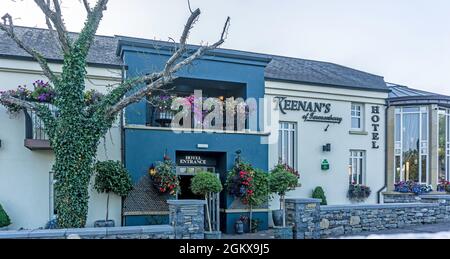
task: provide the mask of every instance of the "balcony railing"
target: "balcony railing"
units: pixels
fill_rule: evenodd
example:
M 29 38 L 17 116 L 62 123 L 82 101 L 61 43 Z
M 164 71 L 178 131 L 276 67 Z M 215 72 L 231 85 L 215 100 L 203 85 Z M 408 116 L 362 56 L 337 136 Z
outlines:
M 29 110 L 25 110 L 25 147 L 31 150 L 50 150 L 52 149 L 50 145 L 49 137 L 46 132 L 44 123 L 37 115 L 35 111 Z M 51 104 L 44 104 L 49 108 L 53 114 L 56 114 L 56 107 Z
M 180 125 L 181 128 L 200 129 L 206 130 L 208 129 L 230 131 L 241 131 L 249 129 L 249 113 L 247 112 L 243 115 L 239 115 L 235 112 L 232 118 L 227 118 L 230 113 L 223 107 L 222 116 L 222 121 L 217 121 L 214 119 L 208 126 L 205 119 L 208 114 L 204 112 L 200 115 L 192 110 L 188 116 L 190 116 L 190 125 L 188 126 L 185 125 L 182 118 Z M 177 112 L 167 109 L 160 109 L 157 107 L 150 105 L 149 108 L 149 114 L 147 126 L 153 127 L 168 128 L 172 128 L 172 122 Z

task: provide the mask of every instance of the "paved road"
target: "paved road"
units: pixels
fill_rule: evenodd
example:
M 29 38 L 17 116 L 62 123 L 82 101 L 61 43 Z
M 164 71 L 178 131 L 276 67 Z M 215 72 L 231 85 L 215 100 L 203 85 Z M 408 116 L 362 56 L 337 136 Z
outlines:
M 423 239 L 438 238 L 443 238 L 450 239 L 450 223 L 443 224 L 423 225 L 400 229 L 388 230 L 374 233 L 368 232 L 362 233 L 357 236 L 353 236 L 343 237 L 352 239 L 353 238 L 357 239 L 366 238 L 406 238 L 410 239 L 415 238 Z M 229 240 L 263 240 L 274 239 L 273 232 L 271 231 L 266 231 L 254 234 L 234 235 L 224 235 L 222 239 Z
M 362 233 L 358 236 L 348 237 L 346 238 L 422 238 L 420 239 L 427 238 L 450 238 L 450 223 L 445 223 L 441 224 L 422 225 L 416 226 L 399 229 L 389 230 L 373 233 Z

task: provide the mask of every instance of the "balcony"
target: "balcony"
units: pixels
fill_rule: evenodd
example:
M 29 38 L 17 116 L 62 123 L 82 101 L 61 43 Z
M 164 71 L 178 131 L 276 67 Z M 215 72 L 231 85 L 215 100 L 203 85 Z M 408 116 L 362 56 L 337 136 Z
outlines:
M 34 111 L 29 110 L 25 110 L 25 137 L 24 146 L 29 149 L 33 151 L 44 150 L 52 150 L 50 143 L 49 138 L 45 131 L 45 127 L 43 121 L 38 117 Z M 56 112 L 56 108 L 50 104 L 46 104 L 55 115 Z
M 221 109 L 218 113 L 215 106 L 212 110 L 208 111 L 196 109 L 192 105 L 189 110 L 178 111 L 174 111 L 169 108 L 161 108 L 161 106 L 149 104 L 148 109 L 148 113 L 147 126 L 159 128 L 172 128 L 177 129 L 177 128 L 201 130 L 229 131 L 242 132 L 250 129 L 250 109 L 244 104 L 239 108 L 232 107 L 231 109 L 226 107 L 225 102 L 217 106 Z M 172 123 L 175 117 L 179 113 L 182 118 L 176 119 L 179 121 L 179 125 L 173 127 Z M 209 115 L 213 113 L 217 116 L 213 119 Z M 187 121 L 186 118 L 190 118 Z M 187 122 L 190 125 L 186 125 Z

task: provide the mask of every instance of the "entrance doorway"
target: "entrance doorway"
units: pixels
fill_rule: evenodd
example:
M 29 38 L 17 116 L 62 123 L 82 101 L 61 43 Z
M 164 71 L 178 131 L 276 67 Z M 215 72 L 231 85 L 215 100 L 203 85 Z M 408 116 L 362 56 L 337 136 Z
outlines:
M 195 175 L 201 172 L 209 172 L 215 174 L 220 180 L 220 175 L 218 171 L 218 157 L 213 154 L 203 153 L 181 152 L 177 152 L 177 175 L 180 180 L 180 191 L 177 195 L 177 199 L 182 200 L 204 200 L 204 197 L 194 194 L 191 189 L 191 182 Z M 220 231 L 220 193 L 217 194 L 213 194 L 207 202 L 210 209 L 210 215 L 213 231 Z
M 177 198 L 180 200 L 190 200 L 194 199 L 195 200 L 204 199 L 204 197 L 194 194 L 190 188 L 192 180 L 197 173 L 202 172 L 207 172 L 214 173 L 215 175 L 215 171 L 216 171 L 214 167 L 182 167 L 178 166 L 177 169 L 177 174 L 180 180 L 180 191 L 178 194 Z

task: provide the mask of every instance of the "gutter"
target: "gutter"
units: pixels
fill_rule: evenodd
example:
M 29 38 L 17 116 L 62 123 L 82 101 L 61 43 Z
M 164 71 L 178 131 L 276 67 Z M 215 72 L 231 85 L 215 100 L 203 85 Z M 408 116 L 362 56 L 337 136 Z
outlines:
M 385 157 L 385 183 L 383 187 L 377 192 L 377 203 L 380 204 L 381 204 L 381 194 L 388 186 L 388 154 L 389 156 L 388 151 L 388 121 L 389 109 L 391 106 L 389 101 L 387 101 L 387 106 L 385 112 Z
M 123 110 L 120 114 L 120 120 L 121 148 L 121 157 L 122 163 L 125 167 L 125 144 L 124 119 L 124 115 Z M 122 200 L 121 205 L 121 226 L 124 226 L 124 206 L 125 198 L 123 197 L 120 199 Z M 123 67 L 122 65 L 122 84 L 125 80 L 125 72 L 127 68 L 128 67 L 124 65 Z

